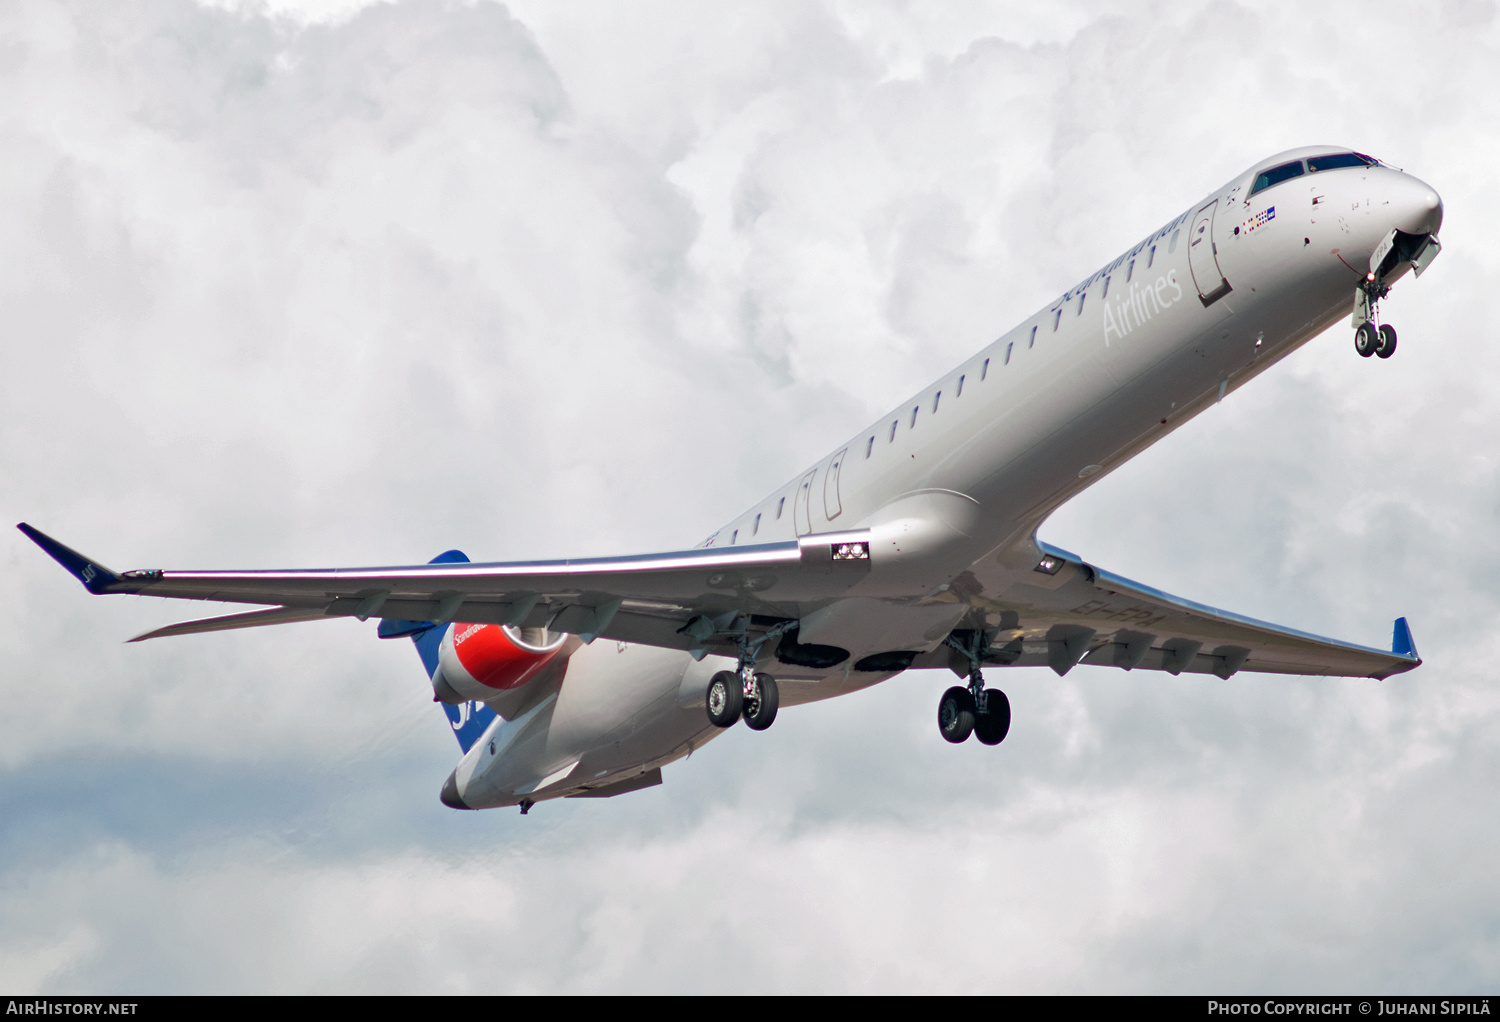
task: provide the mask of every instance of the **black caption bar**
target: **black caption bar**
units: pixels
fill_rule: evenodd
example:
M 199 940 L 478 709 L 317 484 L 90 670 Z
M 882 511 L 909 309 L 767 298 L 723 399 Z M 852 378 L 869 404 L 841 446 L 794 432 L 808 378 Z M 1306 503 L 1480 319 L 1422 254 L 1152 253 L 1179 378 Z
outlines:
M 1483 996 L 1347 996 L 1065 996 L 1004 997 L 1007 1018 L 1035 1018 L 1056 1022 L 1062 1005 L 1079 1018 L 1115 1018 L 1127 1013 L 1151 1012 L 1151 1017 L 1189 1019 L 1334 1017 L 1368 1019 L 1415 1016 L 1489 1018 L 1500 1008 L 1500 999 Z M 222 1011 L 225 1001 L 254 1001 L 259 1008 L 269 1003 L 303 1002 L 311 1006 L 315 998 L 304 996 L 257 997 L 149 996 L 0 997 L 4 1022 L 25 1017 L 80 1016 L 135 1016 L 145 1018 L 202 1017 L 205 1009 Z M 349 999 L 318 997 L 315 1004 L 321 1011 L 332 1000 Z M 409 1008 L 414 1000 L 427 998 L 402 998 L 403 1006 Z

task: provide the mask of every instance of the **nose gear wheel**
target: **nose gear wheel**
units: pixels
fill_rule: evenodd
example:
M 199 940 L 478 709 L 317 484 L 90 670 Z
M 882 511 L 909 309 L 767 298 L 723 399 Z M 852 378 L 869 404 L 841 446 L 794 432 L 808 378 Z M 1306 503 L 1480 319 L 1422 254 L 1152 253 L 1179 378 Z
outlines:
M 1388 324 L 1381 324 L 1378 330 L 1378 339 L 1374 353 L 1382 359 L 1390 358 L 1395 352 L 1397 344 L 1397 335 L 1394 327 Z

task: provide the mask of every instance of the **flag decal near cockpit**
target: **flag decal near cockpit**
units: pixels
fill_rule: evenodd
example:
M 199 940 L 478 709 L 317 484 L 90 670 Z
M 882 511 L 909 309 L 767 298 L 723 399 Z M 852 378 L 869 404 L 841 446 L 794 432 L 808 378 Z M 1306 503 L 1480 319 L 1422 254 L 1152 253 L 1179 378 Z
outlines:
M 1239 233 L 1249 234 L 1264 226 L 1276 218 L 1276 206 L 1271 206 L 1246 220 L 1239 229 Z

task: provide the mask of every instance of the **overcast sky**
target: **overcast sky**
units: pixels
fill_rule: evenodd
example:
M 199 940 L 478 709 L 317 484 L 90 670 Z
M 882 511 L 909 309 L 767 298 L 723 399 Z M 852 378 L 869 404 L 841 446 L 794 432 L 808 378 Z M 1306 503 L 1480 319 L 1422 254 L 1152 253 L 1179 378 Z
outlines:
M 1394 616 L 1409 616 L 1425 667 L 1387 682 L 1022 669 L 1001 674 L 1016 720 L 1002 747 L 947 746 L 934 725 L 946 673 L 914 672 L 852 697 L 789 711 L 764 735 L 736 728 L 645 791 L 616 799 L 455 814 L 436 795 L 459 754 L 411 649 L 350 620 L 123 645 L 128 635 L 196 613 L 161 601 L 92 598 L 17 532 L 0 543 L 0 986 L 12 992 L 990 991 L 994 992 L 1493 991 L 1500 977 L 1500 685 L 1500 348 L 1497 325 L 1500 34 L 1493 2 L 1172 4 L 816 2 L 453 3 L 5 0 L 0 18 L 0 522 L 29 521 L 113 567 L 291 567 L 415 562 L 455 545 L 483 560 L 623 553 L 688 547 L 862 426 L 1259 158 L 1299 144 L 1344 143 L 1418 174 L 1444 196 L 1443 256 L 1385 303 L 1402 343 L 1393 361 L 1359 359 L 1342 324 L 1108 478 L 1047 522 L 1041 537 L 1167 591 L 1326 635 L 1386 646 Z

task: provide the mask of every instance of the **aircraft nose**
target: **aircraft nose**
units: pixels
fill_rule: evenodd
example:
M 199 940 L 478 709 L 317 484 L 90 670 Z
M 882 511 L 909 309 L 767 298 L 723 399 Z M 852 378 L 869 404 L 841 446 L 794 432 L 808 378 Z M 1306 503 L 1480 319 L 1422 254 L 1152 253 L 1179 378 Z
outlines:
M 455 769 L 443 784 L 440 795 L 440 799 L 443 804 L 451 808 L 465 810 L 470 808 L 463 801 L 459 793 L 458 788 Z
M 1397 210 L 1395 227 L 1409 234 L 1423 234 L 1436 233 L 1442 224 L 1443 216 L 1443 204 L 1437 192 L 1430 186 L 1416 178 L 1404 175 L 1398 194 L 1392 197 L 1392 204 Z

